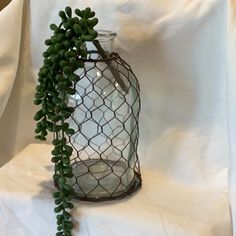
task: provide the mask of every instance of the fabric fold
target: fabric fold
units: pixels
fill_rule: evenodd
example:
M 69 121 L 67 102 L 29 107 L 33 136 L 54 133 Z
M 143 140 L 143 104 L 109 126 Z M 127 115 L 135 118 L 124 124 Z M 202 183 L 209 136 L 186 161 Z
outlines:
M 0 32 L 2 32 L 0 36 L 0 72 L 1 70 L 0 79 L 0 118 L 3 113 L 9 98 L 15 79 L 17 71 L 18 64 L 20 51 L 22 22 L 23 0 L 14 0 L 0 12 Z

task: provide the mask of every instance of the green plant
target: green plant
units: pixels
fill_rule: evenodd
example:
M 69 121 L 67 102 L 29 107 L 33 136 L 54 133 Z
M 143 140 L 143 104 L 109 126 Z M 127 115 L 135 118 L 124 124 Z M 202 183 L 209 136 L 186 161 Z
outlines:
M 81 79 L 78 75 L 74 74 L 74 71 L 85 66 L 82 59 L 87 57 L 87 53 L 86 48 L 82 46 L 89 41 L 94 42 L 98 34 L 93 27 L 99 22 L 95 16 L 95 12 L 88 8 L 84 10 L 75 9 L 75 16 L 72 16 L 72 9 L 66 6 L 65 11 L 60 11 L 59 15 L 62 20 L 59 26 L 52 24 L 49 26 L 54 33 L 51 38 L 46 40 L 45 43 L 48 47 L 43 54 L 44 59 L 43 64 L 39 71 L 38 78 L 39 85 L 36 86 L 36 90 L 34 103 L 42 108 L 35 114 L 34 119 L 38 122 L 35 131 L 36 135 L 36 139 L 45 140 L 49 132 L 54 132 L 54 138 L 52 142 L 54 146 L 52 153 L 53 156 L 51 160 L 55 165 L 55 173 L 53 177 L 58 186 L 58 190 L 53 195 L 56 206 L 54 210 L 57 215 L 57 236 L 68 236 L 72 235 L 72 217 L 70 211 L 73 207 L 72 198 L 74 191 L 68 182 L 69 179 L 73 177 L 72 170 L 70 163 L 70 157 L 74 149 L 68 143 L 68 137 L 74 134 L 75 131 L 69 126 L 67 120 L 74 111 L 74 107 L 69 107 L 67 103 L 67 97 L 76 93 L 74 85 Z

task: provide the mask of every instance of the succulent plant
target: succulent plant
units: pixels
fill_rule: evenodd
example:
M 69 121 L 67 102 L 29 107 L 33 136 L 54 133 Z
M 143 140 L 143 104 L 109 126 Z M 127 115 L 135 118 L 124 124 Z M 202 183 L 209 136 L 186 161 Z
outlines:
M 70 211 L 73 207 L 72 200 L 74 189 L 67 181 L 73 177 L 72 168 L 70 164 L 70 157 L 74 149 L 68 143 L 68 137 L 76 133 L 69 125 L 67 120 L 74 111 L 73 107 L 68 106 L 67 100 L 68 96 L 75 94 L 75 85 L 81 78 L 73 72 L 80 68 L 84 68 L 84 63 L 82 59 L 87 57 L 87 52 L 83 45 L 87 42 L 95 41 L 98 34 L 94 28 L 99 21 L 95 16 L 95 12 L 88 8 L 83 10 L 75 9 L 73 16 L 71 7 L 66 7 L 64 11 L 60 11 L 59 14 L 61 21 L 60 25 L 51 24 L 50 28 L 53 32 L 52 37 L 44 41 L 47 46 L 47 50 L 43 54 L 44 59 L 43 64 L 38 73 L 38 80 L 39 84 L 36 86 L 36 90 L 34 104 L 41 107 L 39 111 L 35 114 L 34 118 L 37 122 L 35 131 L 36 135 L 36 139 L 45 140 L 48 132 L 52 132 L 54 136 L 52 143 L 54 147 L 52 151 L 53 156 L 51 160 L 55 166 L 55 171 L 53 178 L 58 187 L 57 191 L 53 195 L 56 206 L 54 210 L 57 215 L 57 232 L 56 236 L 71 236 L 73 227 L 72 218 Z

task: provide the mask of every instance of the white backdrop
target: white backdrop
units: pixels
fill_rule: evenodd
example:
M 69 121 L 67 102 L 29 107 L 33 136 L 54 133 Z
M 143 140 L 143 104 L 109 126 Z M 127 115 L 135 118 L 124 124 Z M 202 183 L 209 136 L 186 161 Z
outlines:
M 235 1 L 217 0 L 174 0 L 120 0 L 114 1 L 104 0 L 84 1 L 72 0 L 68 1 L 54 0 L 29 1 L 13 0 L 0 14 L 0 151 L 0 164 L 3 164 L 29 144 L 34 142 L 33 125 L 32 117 L 36 108 L 31 103 L 39 67 L 42 63 L 43 41 L 50 35 L 49 24 L 60 21 L 56 14 L 67 5 L 79 7 L 91 6 L 97 13 L 100 29 L 112 29 L 118 33 L 116 48 L 131 65 L 140 82 L 141 89 L 142 109 L 140 120 L 140 137 L 139 154 L 144 173 L 144 189 L 146 183 L 150 190 L 150 195 L 144 201 L 155 202 L 170 214 L 181 217 L 187 217 L 193 221 L 205 224 L 210 229 L 195 235 L 216 235 L 226 236 L 231 235 L 231 221 L 229 205 L 229 196 L 231 196 L 232 213 L 236 218 L 236 192 L 235 183 L 236 173 L 235 169 L 236 111 L 234 105 L 236 101 L 235 92 L 236 87 L 234 75 L 236 75 L 235 64 L 236 55 L 235 42 Z M 30 145 L 30 155 L 34 153 Z M 86 207 L 85 216 L 90 211 Z M 93 222 L 94 226 L 98 224 L 98 220 Z M 110 235 L 104 232 L 102 236 Z

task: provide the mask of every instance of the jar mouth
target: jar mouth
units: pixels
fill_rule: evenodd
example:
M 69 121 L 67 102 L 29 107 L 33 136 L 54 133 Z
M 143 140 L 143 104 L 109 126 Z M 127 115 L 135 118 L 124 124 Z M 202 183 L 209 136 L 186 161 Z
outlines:
M 108 30 L 97 30 L 98 34 L 97 40 L 101 42 L 102 41 L 107 41 L 115 38 L 117 35 L 114 31 Z

